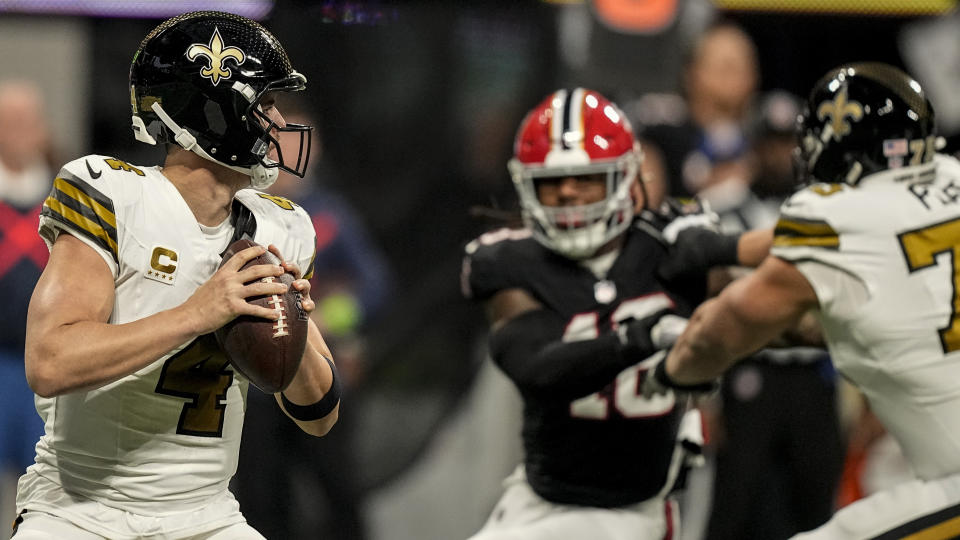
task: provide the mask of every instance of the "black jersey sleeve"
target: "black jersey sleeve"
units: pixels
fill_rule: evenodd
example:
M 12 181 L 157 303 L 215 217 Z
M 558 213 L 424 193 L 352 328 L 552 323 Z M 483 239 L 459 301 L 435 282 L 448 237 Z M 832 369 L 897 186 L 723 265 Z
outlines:
M 521 229 L 510 229 L 506 228 L 484 234 L 467 244 L 461 272 L 461 287 L 465 298 L 484 301 L 500 290 L 525 285 L 525 280 L 520 269 L 525 259 L 525 246 L 529 246 L 532 240 L 528 231 Z
M 490 352 L 494 361 L 523 393 L 559 400 L 572 400 L 600 390 L 624 369 L 641 361 L 654 352 L 632 339 L 624 339 L 612 332 L 594 339 L 566 342 L 560 340 L 566 323 L 557 313 L 544 309 L 526 312 L 512 319 L 490 337 Z

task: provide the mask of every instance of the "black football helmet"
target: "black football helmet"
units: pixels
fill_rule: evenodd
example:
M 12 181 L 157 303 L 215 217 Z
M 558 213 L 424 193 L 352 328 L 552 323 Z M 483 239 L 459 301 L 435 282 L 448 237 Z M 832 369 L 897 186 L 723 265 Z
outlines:
M 260 101 L 267 93 L 299 91 L 305 88 L 306 78 L 294 70 L 286 53 L 276 38 L 258 22 L 233 14 L 210 11 L 199 11 L 176 16 L 164 22 L 147 35 L 134 55 L 130 70 L 130 79 L 133 128 L 137 140 L 150 144 L 174 143 L 207 159 L 249 175 L 253 187 L 263 189 L 274 183 L 280 168 L 301 177 L 305 174 L 311 142 L 311 126 L 295 124 L 278 125 L 263 112 Z M 276 132 L 295 132 L 300 134 L 300 149 L 297 156 L 282 156 Z M 268 157 L 271 143 L 278 153 L 278 161 Z
M 936 142 L 934 112 L 919 83 L 896 67 L 880 63 L 855 63 L 836 68 L 828 72 L 813 88 L 798 125 L 797 171 L 801 182 L 819 181 L 831 183 L 845 182 L 855 186 L 864 176 L 885 170 L 928 163 L 933 159 Z

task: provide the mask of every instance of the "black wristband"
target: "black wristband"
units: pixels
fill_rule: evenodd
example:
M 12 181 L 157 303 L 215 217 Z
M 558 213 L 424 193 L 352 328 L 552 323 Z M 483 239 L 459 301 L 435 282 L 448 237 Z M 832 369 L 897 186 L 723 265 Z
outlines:
M 663 386 L 669 388 L 682 392 L 691 393 L 708 393 L 714 391 L 717 386 L 717 381 L 710 381 L 702 383 L 692 384 L 681 384 L 674 381 L 670 378 L 666 371 L 666 359 L 669 354 L 670 349 L 666 349 L 663 360 L 657 363 L 653 375 L 657 382 Z
M 738 249 L 740 233 L 734 234 L 718 234 L 713 242 L 709 243 L 707 248 L 708 256 L 712 266 L 728 266 L 739 265 Z
M 292 403 L 281 391 L 281 400 L 286 411 L 292 418 L 302 421 L 313 421 L 324 417 L 331 413 L 339 402 L 341 395 L 341 386 L 336 367 L 330 359 L 323 356 L 330 367 L 332 375 L 332 381 L 331 386 L 327 393 L 318 401 L 309 405 L 299 405 Z

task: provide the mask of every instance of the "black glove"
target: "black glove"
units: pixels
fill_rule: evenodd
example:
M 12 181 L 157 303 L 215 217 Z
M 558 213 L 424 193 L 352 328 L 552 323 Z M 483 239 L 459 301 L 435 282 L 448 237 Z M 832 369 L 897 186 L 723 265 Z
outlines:
M 619 324 L 618 331 L 624 353 L 639 361 L 649 357 L 658 351 L 671 346 L 682 332 L 686 325 L 687 319 L 676 315 L 668 310 L 662 310 L 654 314 L 640 319 L 633 319 Z
M 668 255 L 660 264 L 657 270 L 659 277 L 665 281 L 672 282 L 686 276 L 704 274 L 710 267 L 735 265 L 739 263 L 737 251 L 740 234 L 727 235 L 720 232 L 718 216 L 710 210 L 705 201 L 694 200 L 686 204 L 676 199 L 667 199 L 656 213 L 647 209 L 641 213 L 641 219 L 647 231 L 668 247 Z
M 640 213 L 640 225 L 652 236 L 668 247 L 674 244 L 679 231 L 689 226 L 714 227 L 718 226 L 718 216 L 710 210 L 708 202 L 695 198 L 666 198 L 657 209 L 643 209 Z
M 659 276 L 666 281 L 672 281 L 681 276 L 695 272 L 702 273 L 715 266 L 728 266 L 740 264 L 737 253 L 740 234 L 727 235 L 704 227 L 693 226 L 679 232 L 674 243 L 668 250 L 668 255 L 659 265 L 657 271 Z
M 676 393 L 697 395 L 708 394 L 716 391 L 719 387 L 719 382 L 715 380 L 702 383 L 685 385 L 677 383 L 670 378 L 666 371 L 666 359 L 671 349 L 667 349 L 657 353 L 656 363 L 650 367 L 641 386 L 641 393 L 646 399 L 672 391 Z

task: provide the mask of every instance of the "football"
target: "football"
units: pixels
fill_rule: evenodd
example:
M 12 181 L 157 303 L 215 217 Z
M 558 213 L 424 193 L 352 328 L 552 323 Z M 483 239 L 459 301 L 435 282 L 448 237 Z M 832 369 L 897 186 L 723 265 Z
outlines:
M 308 314 L 302 309 L 301 294 L 291 286 L 294 276 L 288 272 L 277 278 L 267 277 L 262 280 L 278 279 L 289 286 L 286 294 L 251 297 L 246 301 L 268 308 L 278 310 L 282 313 L 277 321 L 251 316 L 240 316 L 215 331 L 215 337 L 221 349 L 225 352 L 235 369 L 263 392 L 274 393 L 281 391 L 288 386 L 298 369 L 306 345 L 308 330 Z M 231 244 L 224 253 L 220 267 L 236 253 L 257 244 L 247 239 L 240 239 Z M 280 264 L 278 258 L 268 251 L 262 255 L 249 261 L 243 268 L 263 264 Z

